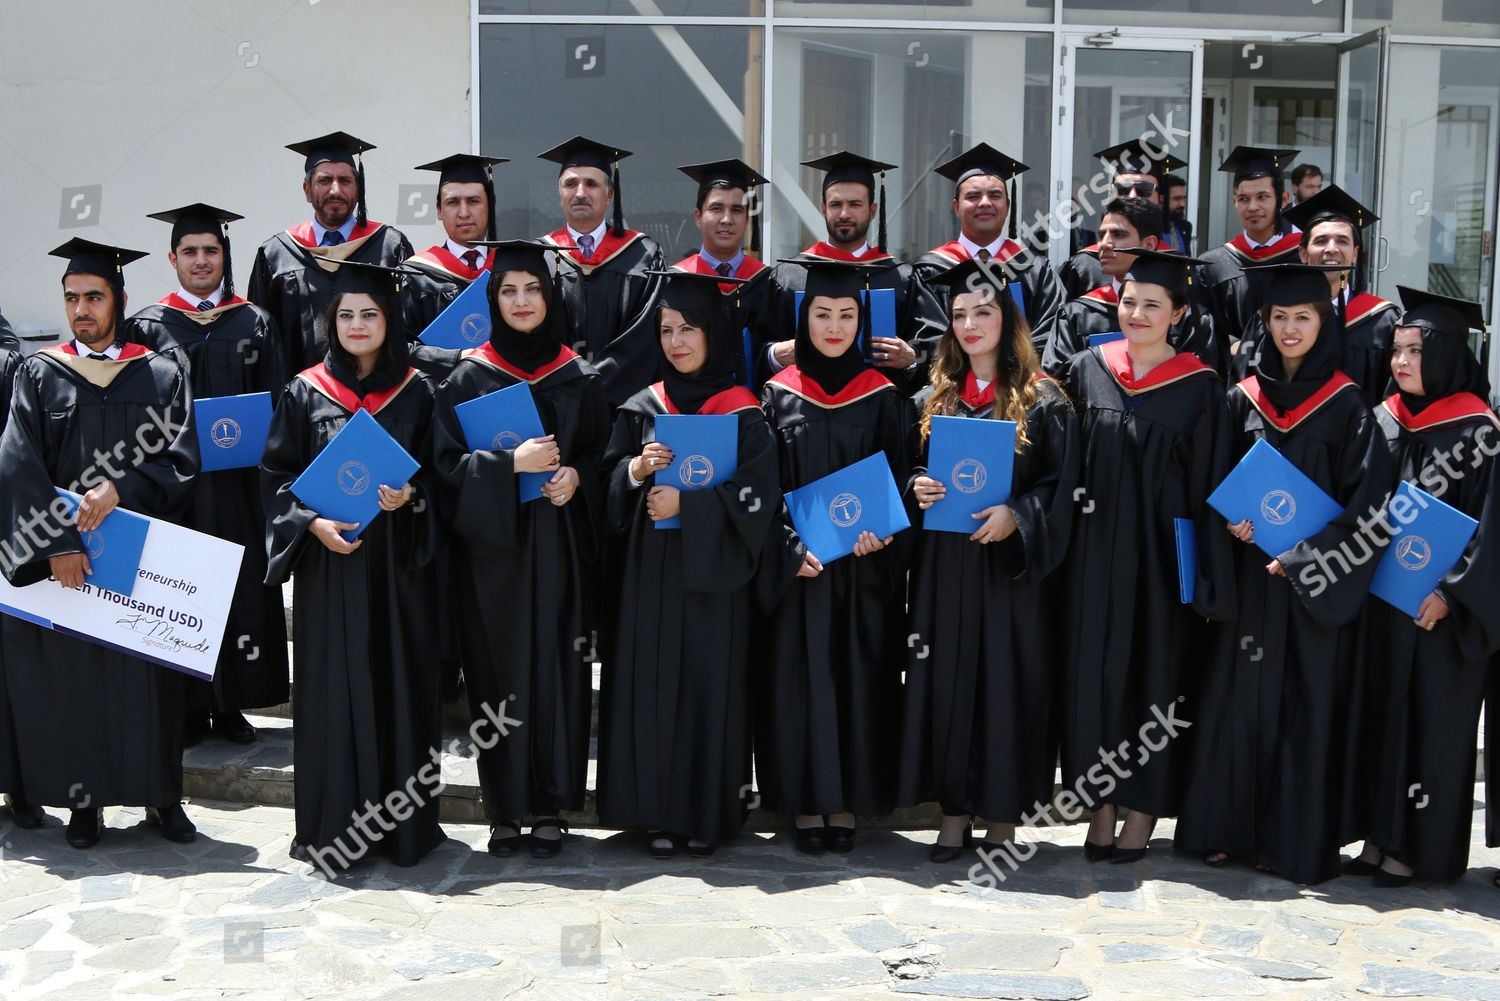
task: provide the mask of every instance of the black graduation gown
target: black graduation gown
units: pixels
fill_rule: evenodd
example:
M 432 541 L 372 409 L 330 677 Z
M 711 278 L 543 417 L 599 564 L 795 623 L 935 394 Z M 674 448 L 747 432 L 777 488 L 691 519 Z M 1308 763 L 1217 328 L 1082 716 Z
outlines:
M 599 374 L 568 349 L 534 374 L 516 371 L 488 344 L 468 352 L 439 390 L 434 435 L 435 465 L 455 498 L 455 610 L 472 718 L 483 719 L 486 705 L 524 723 L 490 750 L 480 749 L 478 768 L 486 815 L 491 824 L 582 808 L 586 786 L 592 699 L 590 585 L 604 510 L 598 465 L 609 433 L 609 411 Z M 560 509 L 544 498 L 520 504 L 512 449 L 469 449 L 454 409 L 459 404 L 524 381 L 529 382 L 544 431 L 557 436 L 562 463 L 579 471 L 579 491 Z
M 1112 285 L 1106 284 L 1068 302 L 1064 307 L 1042 357 L 1043 370 L 1057 379 L 1066 379 L 1069 360 L 1075 355 L 1089 348 L 1089 336 L 1121 331 L 1117 297 Z M 1207 311 L 1191 304 L 1182 322 L 1170 329 L 1168 341 L 1178 352 L 1190 352 L 1222 375 L 1228 360 L 1221 356 L 1213 332 L 1212 319 Z
M 898 800 L 902 805 L 937 799 L 949 814 L 965 813 L 1002 822 L 1015 822 L 1051 797 L 1057 750 L 1055 643 L 1063 622 L 1043 580 L 1061 563 L 1068 545 L 1081 450 L 1077 418 L 1055 382 L 1042 378 L 1025 422 L 1031 445 L 1015 456 L 1010 507 L 1018 529 L 1002 543 L 982 545 L 956 533 L 921 531 L 909 587 L 911 642 L 907 645 Z M 961 401 L 956 416 L 988 420 L 994 407 L 974 411 Z M 926 470 L 926 448 L 923 444 L 906 492 Z M 917 414 L 922 412 L 932 391 L 927 387 L 914 400 Z M 913 501 L 913 526 L 919 530 L 921 513 Z
M 1107 283 L 1107 278 L 1103 273 L 1099 257 L 1099 249 L 1097 244 L 1093 244 L 1072 255 L 1057 272 L 1066 300 L 1071 301 Z
M 1500 482 L 1494 454 L 1500 442 L 1500 425 L 1477 397 L 1464 394 L 1430 403 L 1418 416 L 1409 414 L 1398 395 L 1375 410 L 1378 434 L 1394 459 L 1394 473 L 1481 522 L 1458 564 L 1444 578 L 1439 588 L 1449 603 L 1449 614 L 1430 632 L 1415 625 L 1412 617 L 1373 597 L 1367 606 L 1371 675 L 1361 719 L 1367 723 L 1359 768 L 1368 800 L 1356 814 L 1367 822 L 1359 833 L 1427 880 L 1455 880 L 1467 869 L 1472 827 L 1476 757 L 1475 736 L 1494 652 L 1500 647 L 1500 551 L 1494 532 L 1500 513 Z M 1494 847 L 1493 819 L 1497 810 L 1491 805 L 1487 843 Z M 1443 471 L 1439 457 L 1446 455 L 1459 477 Z M 1487 756 L 1486 783 L 1495 779 Z M 1494 739 L 1485 740 L 1488 757 Z
M 11 326 L 2 313 L 0 313 L 0 349 L 19 351 L 20 343 Z
M 1066 388 L 1081 418 L 1083 462 L 1075 519 L 1060 594 L 1071 620 L 1066 624 L 1061 692 L 1063 785 L 1081 791 L 1085 804 L 1111 803 L 1159 817 L 1177 813 L 1194 731 L 1179 724 L 1198 719 L 1198 681 L 1207 657 L 1206 616 L 1222 620 L 1232 613 L 1233 583 L 1227 536 L 1205 500 L 1227 470 L 1227 416 L 1222 385 L 1213 372 L 1191 355 L 1179 354 L 1137 380 L 1130 377 L 1125 342 L 1112 342 L 1073 358 Z M 1193 519 L 1199 559 L 1192 607 L 1180 603 L 1174 518 Z M 1101 752 L 1119 757 L 1112 765 Z
M 771 271 L 762 321 L 763 332 L 759 339 L 763 345 L 794 338 L 797 321 L 796 294 L 806 289 L 808 268 L 804 261 L 833 260 L 867 262 L 873 270 L 869 275 L 870 288 L 895 290 L 896 333 L 916 351 L 916 361 L 905 370 L 882 368 L 877 370 L 904 391 L 924 384 L 936 344 L 948 326 L 943 306 L 930 288 L 918 279 L 915 268 L 873 250 L 860 259 L 820 241 L 788 262 L 778 263 Z
M 573 350 L 582 356 L 600 376 L 609 406 L 614 409 L 654 380 L 661 355 L 655 310 L 661 279 L 646 272 L 663 270 L 663 255 L 657 244 L 644 234 L 628 229 L 623 237 L 615 237 L 612 230 L 606 230 L 606 235 L 586 264 L 577 249 L 553 253 L 549 262 L 560 262 L 555 275 L 571 326 Z M 567 246 L 574 245 L 565 227 L 543 237 L 542 241 Z
M 1222 852 L 1310 885 L 1339 875 L 1344 777 L 1352 762 L 1347 760 L 1349 697 L 1365 659 L 1357 623 L 1378 558 L 1319 582 L 1315 553 L 1338 549 L 1361 554 L 1357 522 L 1380 510 L 1389 487 L 1391 466 L 1374 419 L 1347 378 L 1337 374 L 1305 403 L 1283 416 L 1264 398 L 1257 379 L 1239 383 L 1228 395 L 1235 462 L 1263 438 L 1345 509 L 1323 530 L 1276 558 L 1229 536 L 1223 516 L 1214 514 L 1212 529 L 1232 540 L 1238 601 L 1234 622 L 1218 631 L 1212 666 L 1207 669 L 1188 789 L 1176 833 L 1176 847 L 1193 853 Z M 1281 559 L 1288 577 L 1271 576 L 1264 568 L 1274 558 Z
M 445 837 L 438 825 L 437 768 L 431 764 L 441 745 L 441 706 L 435 650 L 432 563 L 440 542 L 445 503 L 431 470 L 429 437 L 433 406 L 430 383 L 413 369 L 397 389 L 365 398 L 374 419 L 423 467 L 411 479 L 417 497 L 399 511 L 379 513 L 360 536 L 363 545 L 347 556 L 331 552 L 307 531 L 317 515 L 292 494 L 289 487 L 353 416 L 359 397 L 336 383 L 322 364 L 292 380 L 278 405 L 261 467 L 261 487 L 267 518 L 268 584 L 283 584 L 295 574 L 293 661 L 297 687 L 294 706 L 295 841 L 308 849 L 335 850 L 344 859 L 360 858 L 372 848 L 398 865 L 413 865 Z M 393 831 L 368 821 L 365 826 L 381 837 L 373 846 L 352 821 L 369 804 L 382 804 L 398 790 L 411 789 L 421 801 L 403 820 L 404 808 L 380 811 Z
M 412 254 L 412 247 L 403 234 L 388 225 L 371 221 L 362 229 L 356 227 L 351 240 L 334 248 L 315 247 L 311 221 L 270 237 L 259 248 L 248 285 L 247 298 L 270 313 L 281 341 L 280 354 L 290 375 L 322 362 L 327 346 L 327 331 L 323 330 L 322 317 L 334 294 L 335 272 L 325 269 L 317 259 L 344 260 L 393 267 Z
M 1065 301 L 1063 289 L 1056 272 L 1045 258 L 1025 255 L 1019 244 L 1008 240 L 996 261 L 1009 261 L 1021 285 L 1025 316 L 1031 328 L 1032 340 L 1039 357 L 1043 354 L 1054 329 Z M 937 300 L 941 325 L 938 336 L 947 329 L 949 298 L 948 288 L 933 281 L 936 276 L 969 257 L 968 251 L 960 241 L 955 240 L 925 254 L 915 262 L 914 268 Z
M 910 532 L 898 533 L 895 544 L 866 557 L 849 556 L 827 564 L 816 578 L 796 578 L 805 550 L 783 505 L 758 571 L 759 598 L 770 611 L 764 650 L 755 656 L 765 675 L 755 689 L 755 747 L 757 786 L 767 807 L 780 813 L 815 815 L 846 811 L 870 817 L 888 812 L 894 801 L 900 708 L 900 673 L 904 658 L 904 551 Z M 793 365 L 765 384 L 761 400 L 777 441 L 779 472 L 783 491 L 797 488 L 883 450 L 898 485 L 908 478 L 909 404 L 886 378 L 871 369 L 855 379 L 838 396 L 830 397 Z
M 285 616 L 281 587 L 266 585 L 265 516 L 260 497 L 257 467 L 199 473 L 190 492 L 185 525 L 245 547 L 213 683 L 188 680 L 188 711 L 235 710 L 283 705 L 290 697 Z M 288 378 L 281 362 L 273 322 L 266 312 L 242 299 L 201 314 L 173 295 L 142 310 L 126 321 L 128 336 L 185 367 L 195 400 L 268 391 L 277 399 Z
M 3 632 L 0 632 L 0 792 L 15 788 L 19 793 L 19 767 L 14 730 L 6 687 L 6 665 Z M 0 346 L 0 436 L 2 436 L 9 414 L 14 376 L 22 361 L 22 357 L 18 350 Z M 9 329 L 0 315 L 0 338 Z
M 401 292 L 403 324 L 410 342 L 409 351 L 412 365 L 438 380 L 445 378 L 460 360 L 462 349 L 441 348 L 424 344 L 417 338 L 473 281 L 488 279 L 487 262 L 493 258 L 493 250 L 483 248 L 488 255 L 481 262 L 481 268 L 476 274 L 443 246 L 435 246 L 407 258 L 404 263 L 408 270 L 403 276 Z
M 610 531 L 624 538 L 619 614 L 612 657 L 602 675 L 598 796 L 600 819 L 608 826 L 659 829 L 717 844 L 732 837 L 744 823 L 751 779 L 750 674 L 756 624 L 753 603 L 753 576 L 781 503 L 775 442 L 754 395 L 739 387 L 707 400 L 699 414 L 737 414 L 739 430 L 735 476 L 711 489 L 681 493 L 681 530 L 658 530 L 647 514 L 645 500 L 654 480 L 634 486 L 627 466 L 655 436 L 656 416 L 675 412 L 661 383 L 633 396 L 619 414 L 606 458 Z
M 102 362 L 74 357 L 57 347 L 29 356 L 16 371 L 9 420 L 0 441 L 0 526 L 6 526 L 4 572 L 12 585 L 22 587 L 48 578 L 50 557 L 83 551 L 73 526 L 38 548 L 24 543 L 16 527 L 21 518 L 52 503 L 55 484 L 80 491 L 82 474 L 108 476 L 95 453 L 113 454 L 112 464 L 124 474 L 114 480 L 122 508 L 152 517 L 178 520 L 200 458 L 191 424 L 191 392 L 185 376 L 171 360 L 130 343 L 120 361 Z M 6 615 L 0 627 L 7 659 L 5 681 L 11 716 L 0 724 L 13 727 L 19 774 L 13 789 L 33 804 L 58 807 L 175 805 L 182 796 L 181 745 L 183 675 L 168 668 Z M 24 554 L 18 566 L 10 557 Z
M 1252 248 L 1243 233 L 1201 255 L 1200 279 L 1195 284 L 1200 304 L 1210 310 L 1221 351 L 1227 356 L 1232 345 L 1240 341 L 1252 328 L 1259 304 L 1265 300 L 1266 280 L 1265 275 L 1246 275 L 1243 270 L 1246 265 L 1261 265 L 1299 262 L 1300 234 L 1289 231 L 1265 248 Z
M 1341 370 L 1359 386 L 1361 397 L 1369 408 L 1376 408 L 1383 400 L 1392 377 L 1390 362 L 1395 330 L 1401 311 L 1396 304 L 1367 293 L 1361 293 L 1347 303 Z

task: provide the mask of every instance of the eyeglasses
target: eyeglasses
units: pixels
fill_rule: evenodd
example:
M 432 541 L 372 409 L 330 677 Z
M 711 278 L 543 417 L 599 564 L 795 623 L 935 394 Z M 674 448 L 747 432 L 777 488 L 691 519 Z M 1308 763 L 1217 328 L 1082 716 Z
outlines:
M 1121 197 L 1128 197 L 1134 194 L 1140 197 L 1149 197 L 1157 191 L 1157 184 L 1149 181 L 1138 181 L 1136 182 L 1114 182 L 1114 192 Z

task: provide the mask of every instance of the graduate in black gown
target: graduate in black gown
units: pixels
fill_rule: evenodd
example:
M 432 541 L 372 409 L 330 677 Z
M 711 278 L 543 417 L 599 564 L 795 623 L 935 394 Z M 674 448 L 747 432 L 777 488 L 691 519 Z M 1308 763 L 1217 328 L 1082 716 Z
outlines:
M 632 153 L 579 135 L 538 156 L 559 165 L 558 197 L 566 223 L 541 239 L 557 248 L 553 257 L 561 263 L 556 280 L 571 332 L 564 343 L 583 356 L 601 377 L 610 406 L 615 408 L 651 382 L 657 371 L 655 304 L 663 261 L 661 249 L 648 235 L 625 228 L 618 162 Z M 606 224 L 606 213 L 612 207 L 612 216 Z
M 1066 298 L 1056 272 L 1046 257 L 1033 254 L 1016 241 L 1015 178 L 1030 168 L 986 143 L 980 143 L 933 170 L 955 185 L 952 207 L 959 224 L 959 237 L 922 255 L 913 265 L 918 275 L 929 284 L 936 275 L 971 257 L 1004 265 L 1011 284 L 1010 292 L 1022 307 L 1039 357 L 1044 351 Z M 940 309 L 935 340 L 947 329 L 947 290 L 939 284 L 931 284 Z
M 19 764 L 5 681 L 6 666 L 3 633 L 0 633 L 0 792 L 16 789 L 19 797 Z M 14 376 L 24 358 L 16 347 L 2 340 L 9 328 L 3 326 L 3 316 L 0 316 L 0 436 L 2 436 L 9 414 Z M 14 818 L 19 826 L 25 826 L 39 819 L 39 808 L 26 806 L 23 798 L 11 798 Z
M 1011 498 L 974 515 L 972 535 L 924 530 L 918 537 L 910 588 L 910 633 L 918 638 L 907 646 L 899 801 L 907 805 L 937 799 L 943 807 L 943 826 L 929 856 L 938 863 L 957 859 L 969 840 L 969 825 L 975 816 L 990 821 L 985 841 L 994 846 L 1009 841 L 1020 818 L 1051 798 L 1057 743 L 1054 643 L 1064 621 L 1043 582 L 1061 563 L 1068 546 L 1081 451 L 1078 421 L 1059 384 L 1043 373 L 1027 327 L 1007 289 L 1003 270 L 969 259 L 938 279 L 950 288 L 951 329 L 938 346 L 929 386 L 917 394 L 916 463 L 906 491 L 923 512 L 949 494 L 952 471 L 927 468 L 933 416 L 1007 420 L 1017 424 L 1017 451 L 999 461 L 1013 463 Z
M 346 262 L 324 321 L 331 335 L 325 360 L 292 379 L 277 407 L 261 466 L 261 485 L 267 518 L 268 584 L 282 584 L 296 574 L 293 612 L 295 828 L 291 857 L 315 864 L 329 875 L 379 854 L 400 866 L 414 865 L 445 837 L 439 825 L 441 720 L 432 565 L 441 540 L 445 501 L 429 460 L 433 394 L 427 378 L 409 365 L 394 271 Z M 380 511 L 352 543 L 341 534 L 359 527 L 322 517 L 295 496 L 290 486 L 360 409 L 366 411 L 421 467 L 407 484 L 378 483 Z
M 124 265 L 147 255 L 74 238 L 51 253 L 69 260 L 62 287 L 73 340 L 27 357 L 15 374 L 8 422 L 0 439 L 0 569 L 12 586 L 23 587 L 54 578 L 64 587 L 80 587 L 90 566 L 79 533 L 94 530 L 115 507 L 157 518 L 178 521 L 199 461 L 187 375 L 169 359 L 124 339 Z M 75 848 L 90 848 L 102 835 L 102 806 L 145 806 L 148 818 L 172 841 L 191 842 L 197 833 L 181 806 L 182 675 L 124 652 L 6 615 L 0 628 L 7 663 L 4 677 L 10 714 L 0 725 L 17 753 L 17 772 L 8 790 L 20 825 L 39 826 L 41 805 L 72 809 L 66 839 Z M 55 509 L 44 516 L 45 530 L 25 527 L 53 506 L 59 485 L 83 496 L 76 517 L 56 520 Z
M 1181 322 L 1188 306 L 1188 266 L 1180 256 L 1139 249 L 1121 291 L 1120 314 L 1126 339 L 1091 348 L 1071 359 L 1066 387 L 1082 422 L 1083 474 L 1060 598 L 1069 615 L 1064 646 L 1061 713 L 1063 784 L 1095 811 L 1084 849 L 1090 861 L 1134 862 L 1143 857 L 1157 817 L 1174 815 L 1180 803 L 1197 710 L 1198 679 L 1206 666 L 1207 617 L 1222 620 L 1232 613 L 1233 589 L 1228 536 L 1207 506 L 1207 497 L 1226 471 L 1227 426 L 1223 387 L 1214 371 L 1192 354 L 1176 352 L 1168 340 L 1172 325 Z M 1175 519 L 1191 520 L 1198 556 L 1191 606 L 1181 602 Z M 1132 811 L 1116 840 L 1117 807 Z
M 266 392 L 278 399 L 288 377 L 280 361 L 278 340 L 269 314 L 235 294 L 227 225 L 242 216 L 199 203 L 150 216 L 172 225 L 170 261 L 179 278 L 180 288 L 128 318 L 127 337 L 174 360 L 187 371 L 194 400 Z M 265 516 L 260 499 L 257 466 L 201 473 L 194 479 L 186 524 L 195 530 L 239 544 L 245 548 L 212 683 L 188 679 L 185 747 L 196 743 L 210 732 L 233 743 L 253 743 L 257 734 L 241 710 L 277 706 L 289 700 L 289 686 L 285 616 L 281 588 L 266 586 Z
M 804 546 L 783 507 L 758 573 L 759 598 L 771 612 L 764 647 L 755 654 L 764 674 L 755 691 L 755 752 L 758 787 L 767 808 L 794 816 L 797 847 L 809 853 L 852 850 L 857 816 L 887 813 L 894 802 L 904 629 L 905 569 L 901 543 L 863 531 L 852 555 L 826 564 Z M 865 285 L 860 266 L 830 262 L 812 266 L 795 333 L 797 362 L 766 382 L 761 401 L 776 437 L 782 490 L 797 488 L 882 452 L 898 485 L 908 478 L 909 405 L 885 375 L 867 365 L 859 341 L 869 333 L 861 303 Z
M 1161 209 L 1142 198 L 1116 198 L 1107 205 L 1101 221 L 1096 252 L 1101 262 L 1102 284 L 1065 305 L 1042 354 L 1042 368 L 1056 379 L 1066 379 L 1068 359 L 1088 348 L 1091 336 L 1120 332 L 1119 295 L 1122 279 L 1136 259 L 1128 251 L 1133 248 L 1160 249 Z M 1168 341 L 1175 350 L 1190 352 L 1221 373 L 1228 362 L 1219 355 L 1209 312 L 1191 303 L 1181 322 L 1173 325 Z M 1196 265 L 1203 262 L 1183 257 L 1184 263 Z
M 659 302 L 663 379 L 634 396 L 622 407 L 605 459 L 610 531 L 625 538 L 614 654 L 603 670 L 599 751 L 599 814 L 607 826 L 647 828 L 653 857 L 668 858 L 684 843 L 689 854 L 703 857 L 736 834 L 746 815 L 751 776 L 750 684 L 755 631 L 753 578 L 781 502 L 775 442 L 755 395 L 735 382 L 740 341 L 717 276 L 678 272 L 667 277 Z M 738 426 L 734 475 L 707 489 L 687 491 L 666 477 L 675 456 L 656 438 L 656 421 L 661 414 L 725 415 Z M 681 528 L 657 530 L 656 521 L 680 516 Z
M 1390 368 L 1397 390 L 1375 412 L 1379 436 L 1395 461 L 1393 473 L 1480 522 L 1462 556 L 1422 604 L 1416 619 L 1373 596 L 1367 605 L 1370 675 L 1361 718 L 1367 725 L 1354 766 L 1366 799 L 1355 812 L 1365 823 L 1364 853 L 1344 867 L 1347 874 L 1373 875 L 1377 886 L 1403 886 L 1413 875 L 1430 880 L 1455 880 L 1467 869 L 1472 826 L 1476 755 L 1475 736 L 1493 655 L 1500 646 L 1500 546 L 1493 534 L 1500 514 L 1500 481 L 1495 456 L 1500 447 L 1500 421 L 1489 407 L 1487 379 L 1468 345 L 1469 329 L 1484 327 L 1481 304 L 1401 287 L 1404 312 L 1397 326 Z
M 1263 279 L 1256 279 L 1244 273 L 1247 266 L 1298 262 L 1301 233 L 1282 216 L 1281 202 L 1285 186 L 1285 172 L 1300 150 L 1239 146 L 1227 157 L 1218 170 L 1232 174 L 1233 207 L 1244 230 L 1224 244 L 1204 252 L 1197 293 L 1200 304 L 1211 310 L 1221 352 L 1227 355 L 1246 335 L 1253 335 L 1254 318 L 1264 295 Z M 1240 345 L 1239 350 L 1249 350 L 1254 342 Z
M 445 241 L 413 254 L 403 262 L 408 274 L 402 286 L 402 309 L 413 365 L 437 379 L 445 378 L 458 361 L 463 349 L 431 346 L 417 340 L 424 330 L 471 284 L 487 274 L 494 250 L 483 242 L 499 239 L 495 221 L 497 209 L 493 167 L 509 161 L 503 158 L 462 153 L 451 155 L 415 168 L 438 173 L 436 212 L 445 234 Z M 483 340 L 482 333 L 472 346 L 478 346 Z
M 391 267 L 413 254 L 411 244 L 397 229 L 367 218 L 365 174 L 361 154 L 377 148 L 342 131 L 285 147 L 304 156 L 303 194 L 313 210 L 313 218 L 268 238 L 259 248 L 248 285 L 247 298 L 272 315 L 289 375 L 319 364 L 326 352 L 329 332 L 321 328 L 322 319 L 335 292 L 336 263 L 345 260 Z
M 1304 264 L 1270 265 L 1256 283 L 1266 290 L 1259 321 L 1271 336 L 1254 373 L 1229 391 L 1232 463 L 1263 439 L 1344 509 L 1321 530 L 1284 553 L 1268 556 L 1256 545 L 1251 521 L 1227 524 L 1218 516 L 1217 532 L 1234 539 L 1237 605 L 1232 626 L 1220 629 L 1194 732 L 1195 746 L 1187 794 L 1176 832 L 1177 849 L 1201 854 L 1210 866 L 1236 859 L 1310 885 L 1339 875 L 1350 691 L 1364 664 L 1358 622 L 1384 539 L 1370 536 L 1359 528 L 1380 510 L 1391 485 L 1390 462 L 1374 419 L 1352 381 L 1337 369 L 1342 355 L 1339 318 L 1328 301 L 1326 273 Z M 1323 553 L 1349 553 L 1347 568 Z
M 582 809 L 587 775 L 591 710 L 591 581 L 604 517 L 599 465 L 609 433 L 609 411 L 600 375 L 562 342 L 568 328 L 545 244 L 514 241 L 498 245 L 488 283 L 492 335 L 485 345 L 468 351 L 438 392 L 433 462 L 455 497 L 455 608 L 471 713 L 476 721 L 501 713 L 522 723 L 514 732 L 479 753 L 478 770 L 493 854 L 507 856 L 519 849 L 523 819 L 531 817 L 529 854 L 541 858 L 556 856 L 562 845 L 561 811 Z M 529 385 L 545 435 L 521 442 L 469 444 L 454 409 L 464 403 L 517 384 Z M 549 473 L 541 499 L 520 502 L 519 473 Z

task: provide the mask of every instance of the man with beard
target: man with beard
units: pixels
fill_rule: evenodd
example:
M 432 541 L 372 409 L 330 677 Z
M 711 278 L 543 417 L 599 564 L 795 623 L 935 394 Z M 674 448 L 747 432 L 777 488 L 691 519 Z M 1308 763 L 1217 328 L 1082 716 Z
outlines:
M 1194 247 L 1193 226 L 1186 216 L 1187 206 L 1187 182 L 1180 175 L 1168 173 L 1160 177 L 1161 189 L 1165 200 L 1164 209 L 1166 218 L 1164 230 L 1163 246 L 1189 255 Z
M 331 299 L 337 262 L 348 261 L 392 267 L 412 255 L 412 246 L 395 228 L 367 219 L 365 174 L 361 155 L 376 147 L 346 133 L 338 132 L 285 147 L 304 156 L 304 196 L 313 209 L 313 218 L 268 239 L 259 249 L 249 283 L 247 297 L 274 317 L 287 370 L 294 374 L 321 361 L 326 349 L 327 332 L 321 329 L 321 317 Z
M 153 517 L 177 520 L 200 459 L 191 425 L 188 378 L 174 362 L 124 338 L 124 265 L 147 255 L 75 238 L 51 253 L 70 261 L 62 280 L 72 341 L 28 356 L 16 373 L 8 423 L 0 440 L 0 570 L 12 586 L 23 587 L 54 578 L 61 586 L 78 589 L 91 569 L 81 533 L 93 532 L 116 507 Z M 0 624 L 7 661 L 4 683 L 10 712 L 0 726 L 11 738 L 18 762 L 10 791 L 17 822 L 25 828 L 42 824 L 41 806 L 70 807 L 66 841 L 80 850 L 96 844 L 103 829 L 102 806 L 141 806 L 169 841 L 190 842 L 197 833 L 181 806 L 182 675 L 117 650 L 6 614 Z M 82 494 L 75 516 L 57 518 L 58 486 Z
M 796 326 L 796 294 L 806 288 L 808 267 L 827 260 L 874 265 L 862 270 L 869 289 L 894 289 L 894 336 L 873 336 L 869 345 L 860 345 L 873 364 L 901 388 L 910 390 L 923 384 L 932 348 L 947 328 L 946 317 L 938 300 L 919 279 L 913 266 L 899 262 L 887 252 L 884 201 L 884 173 L 896 167 L 846 151 L 839 152 L 802 164 L 825 172 L 820 201 L 828 236 L 789 260 L 778 263 L 771 271 L 761 341 L 767 344 L 762 377 L 769 377 L 793 362 Z M 870 227 L 878 215 L 880 222 L 877 241 L 872 247 L 868 239 Z M 874 173 L 880 172 L 879 201 Z
M 277 399 L 290 376 L 281 365 L 274 322 L 264 310 L 235 295 L 228 224 L 243 217 L 215 206 L 198 203 L 149 216 L 172 225 L 170 262 L 179 280 L 179 288 L 125 321 L 129 339 L 177 362 L 187 374 L 195 401 L 264 392 Z M 192 746 L 211 733 L 232 743 L 252 743 L 257 734 L 241 710 L 285 704 L 289 695 L 285 616 L 280 587 L 266 587 L 265 518 L 259 495 L 258 471 L 255 465 L 201 473 L 193 480 L 185 525 L 245 547 L 213 682 L 187 680 L 184 746 Z

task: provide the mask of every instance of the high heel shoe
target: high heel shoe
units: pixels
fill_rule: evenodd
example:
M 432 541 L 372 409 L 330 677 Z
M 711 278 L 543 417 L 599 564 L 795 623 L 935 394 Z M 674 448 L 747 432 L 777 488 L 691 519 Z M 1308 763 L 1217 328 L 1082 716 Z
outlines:
M 1366 877 L 1374 876 L 1381 871 L 1379 863 L 1367 862 L 1357 857 L 1343 862 L 1341 869 L 1342 874 L 1347 876 Z
M 956 860 L 973 847 L 973 840 L 972 825 L 968 825 L 963 831 L 961 844 L 955 846 L 945 845 L 935 842 L 931 847 L 929 854 L 930 863 L 945 864 Z
M 852 851 L 855 843 L 856 829 L 852 827 L 844 827 L 828 824 L 825 828 L 825 839 L 827 850 L 835 853 L 846 854 Z
M 1146 844 L 1138 848 L 1131 849 L 1121 848 L 1116 843 L 1110 863 L 1118 865 L 1134 863 L 1140 861 L 1147 855 L 1150 839 L 1154 833 L 1156 823 L 1154 820 L 1146 836 Z
M 1091 863 L 1101 862 L 1111 859 L 1117 850 L 1113 843 L 1101 845 L 1090 842 L 1086 839 L 1083 845 L 1086 860 Z
M 795 844 L 799 851 L 811 855 L 821 855 L 827 851 L 827 844 L 825 828 L 821 826 L 804 828 L 794 826 Z

